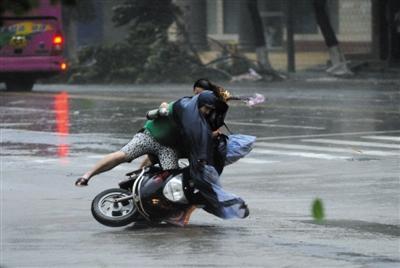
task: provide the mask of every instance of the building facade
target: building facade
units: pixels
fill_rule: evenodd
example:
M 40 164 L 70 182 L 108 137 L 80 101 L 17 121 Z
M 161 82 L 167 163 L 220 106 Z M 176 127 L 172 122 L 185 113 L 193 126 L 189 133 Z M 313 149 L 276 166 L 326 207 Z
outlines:
M 327 0 L 327 9 L 331 23 L 344 53 L 348 55 L 365 55 L 378 59 L 400 59 L 400 0 Z M 243 51 L 253 52 L 255 48 L 255 42 L 251 27 L 249 27 L 251 18 L 247 10 L 245 0 L 174 0 L 175 4 L 179 6 L 182 11 L 184 23 L 192 46 L 201 51 L 213 50 L 210 39 L 224 43 L 233 44 Z M 295 49 L 297 54 L 310 52 L 321 53 L 326 53 L 326 46 L 322 35 L 317 24 L 312 4 L 314 0 L 258 0 L 258 8 L 263 25 L 266 43 L 272 53 L 285 53 L 286 45 L 286 18 L 287 6 L 290 2 L 293 12 Z M 115 27 L 112 21 L 113 7 L 118 1 L 95 1 L 96 21 L 89 23 L 78 23 L 77 28 L 78 46 L 94 44 L 102 44 L 111 45 L 124 40 L 129 27 Z M 325 54 L 320 61 L 327 59 Z
M 371 1 L 367 0 L 328 0 L 328 10 L 332 25 L 344 49 L 348 51 L 357 51 L 360 53 L 365 53 L 370 51 L 372 39 L 372 23 Z M 207 0 L 207 33 L 209 37 L 222 41 L 236 43 L 240 44 L 241 25 L 247 25 L 240 13 L 243 13 L 242 1 L 238 0 Z M 297 51 L 320 51 L 326 49 L 323 38 L 317 25 L 315 17 L 313 13 L 312 0 L 296 0 L 289 3 L 295 6 L 292 8 L 295 10 L 294 19 L 294 31 Z M 284 49 L 286 40 L 286 27 L 285 22 L 287 1 L 275 0 L 259 0 L 258 3 L 259 10 L 263 23 L 266 42 L 270 49 Z M 250 46 L 252 44 L 245 44 L 245 47 Z

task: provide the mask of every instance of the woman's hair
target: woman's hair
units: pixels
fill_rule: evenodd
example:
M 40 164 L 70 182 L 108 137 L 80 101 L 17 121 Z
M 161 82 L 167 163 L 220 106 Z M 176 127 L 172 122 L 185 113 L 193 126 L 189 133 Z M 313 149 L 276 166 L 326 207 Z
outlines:
M 193 90 L 194 89 L 197 87 L 199 87 L 205 90 L 208 90 L 213 92 L 217 97 L 225 102 L 229 99 L 230 95 L 230 94 L 228 91 L 221 87 L 213 83 L 207 79 L 203 78 L 196 80 L 193 86 Z
M 203 78 L 196 80 L 193 86 L 193 90 L 194 89 L 197 87 L 199 87 L 205 90 L 213 91 L 214 85 L 207 79 Z

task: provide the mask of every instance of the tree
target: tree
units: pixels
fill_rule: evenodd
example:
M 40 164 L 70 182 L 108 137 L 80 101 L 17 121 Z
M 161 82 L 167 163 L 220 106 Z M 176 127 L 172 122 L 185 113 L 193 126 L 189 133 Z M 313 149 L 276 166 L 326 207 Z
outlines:
M 196 78 L 207 76 L 212 79 L 222 74 L 204 66 L 195 52 L 191 48 L 187 38 L 187 34 L 183 34 L 184 39 L 170 40 L 169 31 L 174 22 L 182 32 L 184 28 L 178 18 L 181 10 L 170 0 L 123 0 L 113 7 L 113 15 L 112 19 L 116 26 L 128 25 L 129 29 L 125 40 L 110 46 L 98 45 L 86 48 L 80 52 L 79 63 L 90 62 L 90 68 L 87 63 L 79 65 L 69 81 L 78 82 L 88 82 L 93 81 L 100 82 L 133 82 L 137 83 L 148 82 L 189 82 Z
M 167 35 L 167 30 L 174 21 L 176 15 L 179 11 L 177 7 L 172 2 L 172 0 L 125 0 L 120 4 L 115 6 L 113 20 L 116 26 L 131 24 L 131 29 L 142 25 L 153 24 L 155 27 L 149 30 L 148 36 L 155 38 L 160 35 L 165 36 Z

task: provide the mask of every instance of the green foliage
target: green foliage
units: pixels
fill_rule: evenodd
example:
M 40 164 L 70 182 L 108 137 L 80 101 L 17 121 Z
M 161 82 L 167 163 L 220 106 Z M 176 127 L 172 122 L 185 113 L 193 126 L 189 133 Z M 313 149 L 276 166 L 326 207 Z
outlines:
M 118 25 L 122 25 L 129 24 L 129 34 L 124 42 L 108 47 L 103 46 L 86 48 L 79 53 L 79 59 L 80 65 L 74 72 L 70 79 L 70 82 L 95 82 L 99 83 L 118 82 L 124 82 L 128 83 L 135 82 L 181 82 L 192 81 L 194 76 L 201 70 L 202 64 L 190 52 L 186 50 L 182 44 L 170 42 L 168 38 L 167 30 L 175 20 L 176 16 L 179 12 L 177 7 L 173 5 L 171 0 L 124 0 L 122 3 L 114 7 L 114 12 L 113 21 Z
M 68 82 L 77 83 L 84 83 L 95 82 L 99 83 L 118 82 L 134 82 L 137 75 L 138 75 L 139 71 L 134 63 L 137 58 L 135 53 L 132 53 L 132 48 L 126 44 L 117 44 L 107 47 L 105 46 L 87 47 L 81 50 L 78 58 L 80 65 L 74 68 L 74 66 Z
M 169 26 L 174 22 L 176 14 L 178 14 L 179 10 L 173 3 L 172 5 L 172 0 L 125 0 L 120 4 L 115 6 L 113 20 L 117 26 L 125 25 L 126 24 L 131 23 L 135 26 L 133 27 L 143 24 L 151 23 L 162 31 L 166 31 Z
M 120 82 L 130 83 L 135 82 L 141 83 L 150 82 L 190 82 L 197 77 L 202 75 L 203 68 L 196 58 L 185 51 L 179 44 L 169 42 L 165 39 L 159 39 L 152 44 L 147 46 L 141 43 L 137 46 L 126 43 L 118 44 L 108 47 L 103 46 L 95 47 L 88 47 L 81 50 L 79 54 L 79 59 L 80 65 L 72 71 L 70 82 L 75 83 L 84 83 L 95 82 L 99 83 Z
M 314 200 L 312 206 L 312 215 L 315 221 L 319 222 L 320 223 L 323 221 L 325 216 L 323 203 L 321 199 L 318 198 Z
M 161 39 L 152 44 L 149 55 L 144 66 L 144 71 L 138 78 L 139 82 L 167 82 L 182 81 L 180 82 L 192 81 L 192 76 L 201 65 L 196 58 L 187 53 L 177 43 L 171 43 Z
M 101 46 L 85 48 L 79 54 L 79 66 L 73 68 L 69 81 L 76 83 L 86 83 L 93 82 L 98 83 L 121 82 L 126 83 L 191 82 L 199 77 L 220 78 L 221 74 L 214 75 L 212 69 L 206 69 L 192 51 L 182 43 L 168 41 L 168 29 L 175 20 L 179 10 L 170 0 L 125 0 L 120 4 L 115 6 L 113 20 L 116 25 L 129 25 L 129 33 L 124 42 L 109 47 Z

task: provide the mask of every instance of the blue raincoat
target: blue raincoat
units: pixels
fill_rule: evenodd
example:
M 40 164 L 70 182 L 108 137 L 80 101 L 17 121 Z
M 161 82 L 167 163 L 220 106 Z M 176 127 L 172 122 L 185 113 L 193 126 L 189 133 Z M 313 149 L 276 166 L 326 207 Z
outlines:
M 200 192 L 205 200 L 206 206 L 204 209 L 208 212 L 225 219 L 234 218 L 243 218 L 249 215 L 248 209 L 244 201 L 240 198 L 224 190 L 220 183 L 219 175 L 214 166 L 212 130 L 205 117 L 200 113 L 199 108 L 206 104 L 210 106 L 216 106 L 219 100 L 212 92 L 206 91 L 198 95 L 191 97 L 184 97 L 174 103 L 173 112 L 174 119 L 180 127 L 189 159 L 190 167 L 190 176 L 193 181 L 195 186 Z M 207 164 L 200 162 L 205 160 Z

